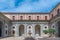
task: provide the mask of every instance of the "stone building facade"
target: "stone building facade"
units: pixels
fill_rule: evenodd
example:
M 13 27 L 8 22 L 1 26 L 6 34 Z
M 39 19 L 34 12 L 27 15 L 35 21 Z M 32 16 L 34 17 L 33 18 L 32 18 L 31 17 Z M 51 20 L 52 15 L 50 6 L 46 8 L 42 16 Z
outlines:
M 4 12 L 0 12 L 0 37 L 14 36 L 18 37 L 21 36 L 25 36 L 26 37 L 30 35 L 33 37 L 36 37 L 37 35 L 41 37 L 47 36 L 48 38 L 49 34 L 47 33 L 48 34 L 43 33 L 43 30 L 46 30 L 50 28 L 55 28 L 56 32 L 55 31 L 56 36 L 60 37 L 60 3 L 49 13 L 14 13 L 10 12 L 9 14 L 9 12 L 5 12 L 4 14 Z

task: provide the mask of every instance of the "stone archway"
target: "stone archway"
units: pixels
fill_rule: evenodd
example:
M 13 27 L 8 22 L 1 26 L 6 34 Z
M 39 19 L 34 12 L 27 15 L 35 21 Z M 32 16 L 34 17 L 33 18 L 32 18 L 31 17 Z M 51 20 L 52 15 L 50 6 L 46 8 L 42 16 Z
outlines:
M 60 37 L 60 20 L 58 23 L 58 37 Z
M 0 38 L 2 34 L 2 22 L 0 20 Z
M 24 25 L 20 25 L 19 28 L 19 36 L 22 36 L 24 33 Z
M 35 28 L 35 36 L 37 33 L 40 37 L 40 25 L 36 25 Z

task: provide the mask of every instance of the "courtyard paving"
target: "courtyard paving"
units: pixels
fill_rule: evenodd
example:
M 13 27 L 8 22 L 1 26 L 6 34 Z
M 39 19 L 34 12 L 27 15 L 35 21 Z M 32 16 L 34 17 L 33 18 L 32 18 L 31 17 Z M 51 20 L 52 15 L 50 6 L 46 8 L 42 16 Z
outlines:
M 25 39 L 22 37 L 8 37 L 6 38 L 0 38 L 0 40 L 60 40 L 60 38 L 45 38 L 33 39 Z
M 39 38 L 41 39 L 37 39 L 40 40 L 60 40 L 60 38 Z

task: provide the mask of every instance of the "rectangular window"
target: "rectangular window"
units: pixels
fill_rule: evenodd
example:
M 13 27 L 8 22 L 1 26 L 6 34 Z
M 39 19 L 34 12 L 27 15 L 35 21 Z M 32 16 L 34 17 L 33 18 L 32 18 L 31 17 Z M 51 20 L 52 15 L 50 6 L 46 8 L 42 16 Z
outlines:
M 15 34 L 15 30 L 12 30 L 12 34 L 14 34 L 12 36 L 16 35 Z
M 12 16 L 12 19 L 15 20 L 15 16 Z
M 39 20 L 39 16 L 37 16 L 37 20 Z
M 14 36 L 15 32 L 13 29 L 13 34 Z
M 57 10 L 58 16 L 60 12 L 60 9 Z
M 53 19 L 53 15 L 52 13 L 52 17 Z
M 47 20 L 47 16 L 45 16 L 45 20 Z
M 5 32 L 7 36 L 8 32 L 8 31 L 6 30 Z
M 29 16 L 29 20 L 31 20 L 31 16 Z
M 20 19 L 23 20 L 23 16 L 20 16 Z

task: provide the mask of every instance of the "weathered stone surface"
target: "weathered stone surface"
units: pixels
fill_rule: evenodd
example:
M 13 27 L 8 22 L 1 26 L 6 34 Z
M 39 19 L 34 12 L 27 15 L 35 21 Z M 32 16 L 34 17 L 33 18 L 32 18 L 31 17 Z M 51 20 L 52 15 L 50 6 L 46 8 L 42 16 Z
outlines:
M 28 37 L 24 39 L 24 37 L 8 37 L 6 38 L 0 38 L 0 40 L 60 40 L 60 38 L 41 38 L 37 39 L 30 37 Z

